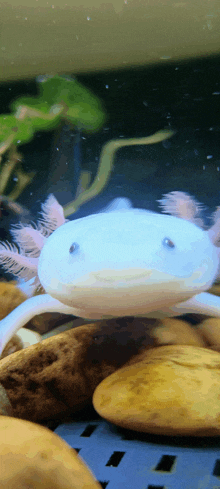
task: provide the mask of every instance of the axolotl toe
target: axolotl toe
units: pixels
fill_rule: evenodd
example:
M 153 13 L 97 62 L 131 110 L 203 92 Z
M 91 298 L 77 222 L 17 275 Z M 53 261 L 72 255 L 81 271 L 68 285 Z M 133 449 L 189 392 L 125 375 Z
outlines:
M 117 199 L 103 212 L 67 222 L 64 217 L 63 210 L 52 194 L 42 206 L 42 217 L 36 225 L 21 225 L 13 228 L 12 233 L 18 247 L 7 243 L 0 243 L 0 261 L 4 267 L 20 279 L 26 280 L 35 288 L 41 285 L 46 293 L 29 298 L 0 322 L 0 347 L 1 351 L 14 333 L 37 314 L 56 311 L 89 319 L 102 319 L 127 316 L 157 317 L 175 316 L 189 312 L 199 312 L 210 315 L 220 316 L 220 299 L 206 292 L 215 280 L 219 271 L 220 250 L 219 245 L 220 228 L 219 209 L 214 213 L 212 226 L 206 230 L 201 217 L 202 206 L 186 193 L 180 192 L 170 192 L 161 200 L 162 214 L 140 209 L 132 208 L 128 199 Z

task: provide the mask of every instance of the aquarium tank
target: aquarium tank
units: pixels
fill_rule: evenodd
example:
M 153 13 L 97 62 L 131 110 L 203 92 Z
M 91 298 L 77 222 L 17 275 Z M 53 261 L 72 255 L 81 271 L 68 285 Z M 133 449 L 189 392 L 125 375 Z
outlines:
M 89 74 L 69 75 L 41 75 L 32 80 L 14 81 L 1 84 L 1 214 L 1 235 L 5 237 L 7 214 L 16 219 L 12 207 L 16 205 L 23 216 L 28 212 L 34 217 L 49 194 L 53 193 L 59 202 L 64 207 L 78 198 L 78 205 L 65 211 L 73 219 L 102 211 L 114 198 L 124 197 L 130 199 L 134 207 L 160 212 L 158 201 L 166 193 L 176 191 L 186 192 L 203 204 L 203 213 L 207 224 L 212 213 L 219 204 L 219 159 L 218 155 L 219 125 L 218 121 L 220 97 L 218 76 L 219 72 L 219 56 L 205 58 L 186 61 L 167 62 L 159 65 Z M 81 197 L 86 189 L 88 194 Z
M 216 24 L 219 18 L 219 5 L 197 11 L 197 6 L 192 14 L 193 23 L 188 32 L 182 29 L 181 16 L 184 25 L 189 7 L 188 1 L 172 3 L 173 17 L 168 15 L 166 36 L 159 37 L 160 24 L 164 26 L 166 2 L 162 2 L 157 28 L 150 31 L 148 53 L 145 52 L 147 39 L 141 42 L 141 36 L 147 35 L 144 27 L 145 15 L 150 29 L 151 17 L 155 20 L 154 2 L 148 2 L 152 13 L 143 15 L 144 2 L 134 2 L 141 10 L 133 20 L 140 21 L 140 33 L 137 23 L 133 22 L 128 0 L 121 7 L 118 0 L 103 7 L 102 33 L 105 38 L 105 51 L 101 48 L 94 28 L 92 42 L 81 35 L 99 22 L 97 10 L 77 7 L 78 16 L 84 15 L 81 34 L 75 20 L 73 45 L 76 49 L 76 65 L 70 53 L 69 34 L 72 28 L 72 17 L 62 43 L 58 27 L 59 13 L 54 5 L 49 6 L 55 13 L 53 26 L 48 15 L 48 46 L 46 32 L 39 41 L 39 54 L 45 49 L 47 55 L 41 64 L 35 52 L 31 61 L 26 43 L 24 49 L 26 58 L 12 57 L 13 43 L 2 43 L 2 76 L 0 84 L 0 285 L 10 283 L 29 298 L 46 295 L 36 271 L 44 245 L 58 227 L 85 218 L 116 210 L 137 209 L 163 215 L 169 213 L 206 229 L 213 225 L 214 243 L 219 248 L 220 224 L 220 47 L 219 34 Z M 32 412 L 26 390 L 31 392 L 33 405 L 39 382 L 43 383 L 42 400 L 46 392 L 58 399 L 63 388 L 70 396 L 71 390 L 65 376 L 72 379 L 73 368 L 59 369 L 49 379 L 31 377 L 28 387 L 25 383 L 29 363 L 24 344 L 18 341 L 0 360 L 0 414 L 29 420 L 47 426 L 77 451 L 97 479 L 100 489 L 218 489 L 220 485 L 220 431 L 200 433 L 173 433 L 165 428 L 162 433 L 126 427 L 111 421 L 111 415 L 105 417 L 92 401 L 92 394 L 80 393 L 76 411 L 70 412 L 68 400 L 62 401 L 65 409 L 54 414 L 45 401 L 47 415 L 37 418 Z M 40 316 L 27 315 L 28 329 L 40 336 L 32 347 L 37 356 L 30 359 L 30 371 L 37 375 L 46 361 L 45 371 L 60 358 L 51 350 L 43 350 L 45 340 L 54 338 L 81 327 L 91 327 L 95 334 L 82 330 L 88 351 L 82 350 L 82 357 L 95 373 L 104 364 L 105 373 L 97 382 L 97 387 L 147 345 L 145 323 L 130 314 L 99 316 L 72 314 L 68 300 L 63 309 L 41 310 Z M 198 309 L 184 311 L 177 317 L 196 333 L 205 315 Z M 120 37 L 119 29 L 111 31 L 114 14 L 123 25 L 123 20 L 135 26 L 131 36 Z M 19 29 L 27 22 L 27 29 L 31 28 L 33 11 L 25 17 L 18 13 Z M 2 319 L 24 300 L 24 296 L 3 315 L 5 291 L 0 299 Z M 68 360 L 69 351 L 63 335 L 57 347 Z M 197 40 L 184 43 L 195 25 L 200 27 Z M 219 296 L 219 273 L 210 292 Z M 175 247 L 168 230 L 164 243 L 170 249 Z M 152 353 L 155 342 L 149 334 L 147 344 Z M 25 374 L 20 382 L 20 361 L 24 363 Z M 25 393 L 23 402 L 17 388 L 21 383 Z M 11 19 L 11 9 L 5 10 L 3 20 Z M 165 334 L 162 346 L 174 344 Z M 101 331 L 95 329 L 95 324 L 102 320 L 104 325 Z M 76 251 L 78 244 L 73 240 L 69 253 Z M 132 48 L 134 34 L 138 39 L 138 47 Z M 37 29 L 30 43 L 34 51 Z M 156 325 L 154 317 L 149 319 L 149 328 Z M 111 237 L 103 225 L 107 244 Z M 49 257 L 50 264 L 57 259 L 57 251 L 53 256 Z M 94 380 L 87 374 L 86 387 Z M 69 7 L 65 5 L 65 20 L 69 15 Z M 41 18 L 42 1 L 36 14 Z M 219 354 L 220 340 L 218 346 L 212 349 Z M 24 48 L 23 40 L 16 49 Z M 58 38 L 52 33 L 55 25 Z M 122 234 L 118 225 L 118 240 Z M 179 31 L 179 42 L 174 42 Z M 76 360 L 81 367 L 81 356 Z M 2 339 L 0 322 L 0 349 Z M 60 61 L 56 57 L 56 45 Z M 126 236 L 133 231 L 132 225 Z M 183 338 L 179 329 L 176 334 Z M 26 419 L 25 403 L 28 407 Z

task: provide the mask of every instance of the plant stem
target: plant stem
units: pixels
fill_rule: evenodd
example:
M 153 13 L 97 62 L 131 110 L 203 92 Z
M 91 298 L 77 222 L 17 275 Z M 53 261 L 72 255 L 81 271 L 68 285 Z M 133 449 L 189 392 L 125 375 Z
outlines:
M 116 151 L 120 148 L 125 146 L 140 145 L 145 145 L 154 144 L 160 142 L 173 136 L 174 132 L 173 130 L 161 130 L 150 136 L 141 138 L 121 139 L 112 140 L 108 142 L 103 146 L 100 157 L 100 162 L 98 167 L 98 171 L 94 181 L 87 191 L 85 191 L 80 194 L 77 199 L 72 201 L 64 207 L 64 216 L 67 217 L 73 213 L 75 213 L 80 206 L 93 198 L 102 191 L 102 190 L 106 185 L 109 179 L 113 165 L 113 162 Z
M 10 148 L 8 156 L 8 158 L 4 164 L 0 175 L 0 195 L 4 194 L 5 189 L 7 185 L 12 172 L 13 172 L 16 165 L 22 158 L 21 154 L 18 153 L 16 147 L 13 143 Z

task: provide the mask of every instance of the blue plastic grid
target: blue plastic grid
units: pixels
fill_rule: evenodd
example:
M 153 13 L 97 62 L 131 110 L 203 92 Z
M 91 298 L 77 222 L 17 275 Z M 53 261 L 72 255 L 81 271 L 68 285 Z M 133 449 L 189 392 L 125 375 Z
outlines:
M 87 422 L 73 422 L 60 425 L 54 431 L 69 444 L 72 448 L 76 449 L 82 458 L 90 468 L 102 487 L 109 489 L 220 489 L 220 443 L 219 438 L 197 440 L 196 444 L 192 439 L 179 439 L 154 436 L 121 429 L 105 421 L 94 420 Z

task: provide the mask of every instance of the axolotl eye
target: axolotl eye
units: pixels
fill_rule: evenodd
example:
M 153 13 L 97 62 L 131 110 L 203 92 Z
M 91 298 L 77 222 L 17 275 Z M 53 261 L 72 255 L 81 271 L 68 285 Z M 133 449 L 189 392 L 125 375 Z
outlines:
M 175 244 L 174 243 L 170 238 L 166 237 L 165 237 L 162 242 L 163 246 L 164 246 L 171 249 L 174 248 L 175 248 Z
M 71 254 L 75 252 L 79 247 L 79 245 L 78 244 L 74 242 L 74 244 L 73 242 L 69 249 L 69 253 Z

